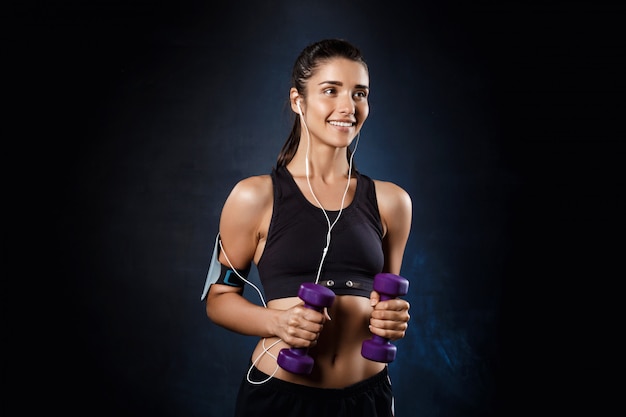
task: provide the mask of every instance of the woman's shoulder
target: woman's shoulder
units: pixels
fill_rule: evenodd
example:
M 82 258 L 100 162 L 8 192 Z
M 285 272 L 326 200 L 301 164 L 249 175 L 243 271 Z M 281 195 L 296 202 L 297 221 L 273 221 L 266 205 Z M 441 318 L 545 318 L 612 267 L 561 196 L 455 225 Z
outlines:
M 263 174 L 261 175 L 256 175 L 247 177 L 242 179 L 238 181 L 235 187 L 246 187 L 251 188 L 264 187 L 271 186 L 272 182 L 270 174 Z
M 251 176 L 240 180 L 236 183 L 231 192 L 229 199 L 235 200 L 239 203 L 250 205 L 256 205 L 271 201 L 273 195 L 272 180 L 269 174 Z
M 411 226 L 412 212 L 412 201 L 408 192 L 398 185 L 390 181 L 374 180 L 376 192 L 376 198 L 378 205 L 386 236 L 393 236 L 393 241 L 398 242 L 404 240 L 405 243 Z
M 405 202 L 410 204 L 411 201 L 410 196 L 406 190 L 400 186 L 393 182 L 389 181 L 375 179 L 373 180 L 375 187 L 377 196 L 379 200 L 390 200 L 400 201 L 404 200 Z
M 386 218 L 391 219 L 397 216 L 405 216 L 410 215 L 412 208 L 412 201 L 408 192 L 403 188 L 393 182 L 380 180 L 374 180 L 377 202 L 382 215 Z

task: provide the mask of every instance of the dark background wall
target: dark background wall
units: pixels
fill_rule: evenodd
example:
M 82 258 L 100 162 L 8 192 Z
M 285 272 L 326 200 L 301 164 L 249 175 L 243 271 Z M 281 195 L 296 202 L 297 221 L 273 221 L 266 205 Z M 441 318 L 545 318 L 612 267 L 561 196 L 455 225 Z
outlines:
M 229 416 L 255 339 L 230 333 L 208 322 L 200 297 L 222 205 L 233 184 L 245 176 L 268 173 L 289 130 L 291 115 L 286 105 L 290 67 L 304 45 L 324 37 L 343 37 L 360 46 L 369 62 L 372 88 L 370 117 L 364 128 L 356 159 L 362 173 L 401 184 L 414 198 L 414 222 L 401 273 L 410 279 L 411 324 L 406 338 L 398 342 L 398 359 L 390 365 L 398 416 L 498 416 L 536 410 L 536 403 L 563 408 L 552 387 L 576 379 L 584 365 L 571 369 L 559 360 L 581 320 L 588 320 L 565 296 L 580 278 L 592 283 L 613 253 L 599 237 L 614 227 L 610 216 L 623 206 L 623 183 L 618 174 L 623 113 L 623 41 L 617 36 L 625 8 L 582 1 L 531 5 L 520 2 L 390 2 L 341 0 L 312 2 L 279 1 L 222 3 L 161 1 L 21 2 L 3 16 L 4 38 L 11 56 L 5 81 L 14 96 L 6 120 L 16 126 L 6 155 L 13 210 L 6 229 L 17 232 L 7 253 L 23 273 L 3 309 L 6 332 L 19 351 L 3 358 L 3 375 L 13 387 L 34 395 L 19 405 L 24 411 L 44 405 L 51 411 L 81 410 L 90 415 Z M 586 285 L 587 303 L 593 303 L 593 285 Z M 258 302 L 253 289 L 245 294 Z

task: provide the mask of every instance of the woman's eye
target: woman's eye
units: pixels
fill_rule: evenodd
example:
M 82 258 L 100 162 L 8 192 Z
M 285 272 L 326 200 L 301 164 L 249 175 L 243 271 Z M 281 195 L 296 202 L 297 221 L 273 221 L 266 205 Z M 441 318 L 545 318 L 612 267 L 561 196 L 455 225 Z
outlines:
M 324 93 L 328 95 L 331 94 L 335 93 L 335 89 L 333 88 L 329 88 L 324 90 Z
M 362 91 L 355 93 L 355 96 L 361 98 L 365 98 L 367 97 L 367 93 L 363 91 Z

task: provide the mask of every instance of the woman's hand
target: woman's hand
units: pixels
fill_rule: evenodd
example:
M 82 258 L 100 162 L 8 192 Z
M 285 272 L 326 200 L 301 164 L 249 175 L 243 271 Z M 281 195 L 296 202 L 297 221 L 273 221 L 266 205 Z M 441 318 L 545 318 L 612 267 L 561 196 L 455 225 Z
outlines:
M 317 342 L 320 332 L 322 331 L 324 322 L 329 318 L 325 308 L 323 312 L 319 312 L 310 308 L 305 308 L 303 302 L 291 308 L 283 311 L 279 314 L 275 328 L 274 334 L 292 347 L 299 348 L 308 348 L 314 346 Z
M 410 304 L 405 300 L 398 298 L 382 301 L 380 301 L 380 295 L 377 291 L 372 291 L 370 297 L 370 303 L 373 308 L 370 318 L 370 329 L 371 333 L 390 340 L 397 340 L 404 337 L 408 326 Z

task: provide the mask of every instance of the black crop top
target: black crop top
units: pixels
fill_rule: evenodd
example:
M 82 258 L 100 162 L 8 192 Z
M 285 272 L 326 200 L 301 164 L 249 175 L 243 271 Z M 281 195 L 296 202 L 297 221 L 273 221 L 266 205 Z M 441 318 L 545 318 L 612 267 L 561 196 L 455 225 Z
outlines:
M 304 196 L 286 167 L 279 167 L 271 172 L 274 192 L 273 210 L 265 247 L 257 267 L 267 300 L 296 296 L 302 282 L 315 282 L 327 236 L 328 224 L 320 208 L 310 203 Z M 330 246 L 320 276 L 319 283 L 330 288 L 338 295 L 353 295 L 369 297 L 374 275 L 382 271 L 384 264 L 384 256 L 382 248 L 382 227 L 373 180 L 355 171 L 357 183 L 354 199 L 350 205 L 344 208 L 339 219 L 332 229 Z M 340 211 L 326 211 L 332 225 Z

